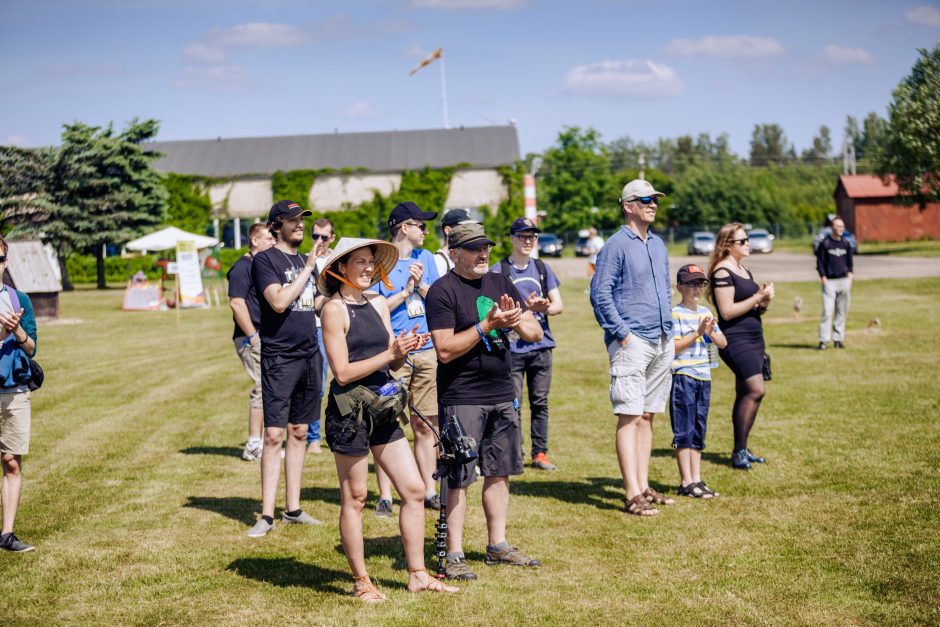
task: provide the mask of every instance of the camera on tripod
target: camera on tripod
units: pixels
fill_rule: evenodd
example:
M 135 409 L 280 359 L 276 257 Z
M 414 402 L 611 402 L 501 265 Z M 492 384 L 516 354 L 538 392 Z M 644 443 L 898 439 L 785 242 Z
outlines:
M 478 458 L 476 451 L 477 444 L 474 438 L 467 435 L 460 421 L 456 415 L 446 419 L 440 430 L 439 444 L 441 452 L 441 459 L 457 466 L 462 466 Z

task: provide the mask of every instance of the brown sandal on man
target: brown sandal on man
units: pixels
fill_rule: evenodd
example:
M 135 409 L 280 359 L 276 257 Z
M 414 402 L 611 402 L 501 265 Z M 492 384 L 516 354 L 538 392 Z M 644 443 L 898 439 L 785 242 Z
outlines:
M 638 516 L 655 516 L 659 514 L 658 510 L 652 507 L 649 502 L 643 494 L 639 494 L 626 502 L 625 507 L 625 511 L 630 514 Z
M 649 486 L 643 493 L 643 495 L 649 503 L 660 505 L 675 505 L 675 500 L 659 493 Z
M 431 577 L 428 571 L 424 568 L 412 569 L 408 568 L 409 575 L 413 574 L 417 576 L 419 580 L 422 579 L 421 574 L 425 575 L 421 583 L 421 587 L 413 589 L 409 583 L 408 588 L 409 592 L 416 593 L 423 591 L 443 593 L 454 593 L 459 592 L 459 588 L 447 585 L 435 578 Z
M 353 594 L 362 601 L 368 603 L 381 603 L 387 601 L 388 597 L 377 589 L 371 581 L 368 575 L 362 576 L 353 576 L 355 584 Z

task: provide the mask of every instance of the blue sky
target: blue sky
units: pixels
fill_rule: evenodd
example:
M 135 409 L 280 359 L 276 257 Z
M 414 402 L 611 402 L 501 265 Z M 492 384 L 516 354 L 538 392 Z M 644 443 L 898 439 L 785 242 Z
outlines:
M 450 126 L 475 126 L 516 120 L 523 152 L 538 152 L 550 146 L 563 125 L 594 126 L 607 141 L 627 135 L 638 141 L 704 132 L 729 134 L 733 150 L 745 156 L 754 123 L 780 123 L 799 152 L 822 124 L 829 125 L 839 146 L 846 115 L 861 117 L 874 110 L 884 117 L 894 88 L 915 61 L 918 47 L 932 48 L 940 39 L 940 2 L 855 0 L 767 2 L 734 0 L 582 0 L 575 2 L 540 0 L 408 0 L 335 2 L 331 0 L 0 0 L 0 143 L 30 146 L 57 144 L 63 122 L 123 125 L 134 116 L 161 120 L 160 140 L 430 128 L 443 126 L 440 65 L 434 64 L 409 77 L 408 71 L 437 46 L 444 47 Z

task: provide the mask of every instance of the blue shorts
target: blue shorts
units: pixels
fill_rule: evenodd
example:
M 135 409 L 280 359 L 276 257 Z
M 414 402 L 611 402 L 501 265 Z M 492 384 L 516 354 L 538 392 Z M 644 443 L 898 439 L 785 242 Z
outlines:
M 677 374 L 672 377 L 671 395 L 669 404 L 671 423 L 674 436 L 672 444 L 674 448 L 690 448 L 698 450 L 704 450 L 708 414 L 710 401 L 711 382 L 697 379 L 686 375 Z

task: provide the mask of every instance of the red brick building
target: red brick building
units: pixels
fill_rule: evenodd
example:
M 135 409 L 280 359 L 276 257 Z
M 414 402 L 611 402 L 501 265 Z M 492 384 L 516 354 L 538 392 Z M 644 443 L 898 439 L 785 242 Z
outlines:
M 872 175 L 842 175 L 839 180 L 834 195 L 838 214 L 845 221 L 847 229 L 855 235 L 859 243 L 874 241 L 887 242 L 926 239 L 940 239 L 940 203 L 927 203 L 922 206 L 897 204 L 895 200 L 898 194 L 898 186 L 893 180 L 886 184 L 879 177 Z

